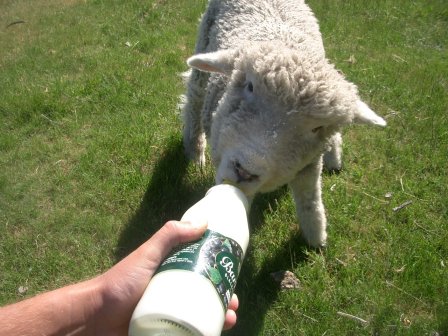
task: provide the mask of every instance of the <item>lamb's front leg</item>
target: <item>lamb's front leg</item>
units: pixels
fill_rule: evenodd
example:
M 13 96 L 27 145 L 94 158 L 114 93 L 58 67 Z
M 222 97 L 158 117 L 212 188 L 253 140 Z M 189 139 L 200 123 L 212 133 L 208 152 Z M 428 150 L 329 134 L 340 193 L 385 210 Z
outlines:
M 327 226 L 325 211 L 322 201 L 321 192 L 322 157 L 319 157 L 316 161 L 310 164 L 297 174 L 297 176 L 289 184 L 292 190 L 296 206 L 300 229 L 303 236 L 309 244 L 314 247 L 321 247 L 325 245 L 327 236 L 326 229 L 326 224 Z
M 206 73 L 193 69 L 189 74 L 187 85 L 187 92 L 185 96 L 183 96 L 182 113 L 184 125 L 183 134 L 183 143 L 186 154 L 189 159 L 193 160 L 201 166 L 205 166 L 205 155 L 206 139 L 201 120 L 201 113 L 203 106 L 206 85 L 208 77 Z

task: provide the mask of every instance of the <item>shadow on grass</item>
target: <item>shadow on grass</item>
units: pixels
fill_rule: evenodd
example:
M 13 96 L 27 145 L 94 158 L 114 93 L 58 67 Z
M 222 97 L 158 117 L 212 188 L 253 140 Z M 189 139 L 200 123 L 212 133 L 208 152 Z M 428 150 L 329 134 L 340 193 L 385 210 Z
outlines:
M 117 261 L 130 253 L 151 236 L 169 219 L 180 219 L 185 211 L 202 197 L 211 186 L 208 182 L 195 185 L 187 183 L 186 175 L 188 163 L 183 153 L 182 143 L 176 139 L 171 139 L 155 168 L 147 189 L 139 207 L 122 232 L 118 243 L 116 255 Z M 292 236 L 290 242 L 278 251 L 262 265 L 261 269 L 257 271 L 256 263 L 250 246 L 243 265 L 236 290 L 240 298 L 241 304 L 238 313 L 238 322 L 236 327 L 229 331 L 223 333 L 223 335 L 243 335 L 247 336 L 259 335 L 264 322 L 264 318 L 268 309 L 276 301 L 279 291 L 278 284 L 272 280 L 270 273 L 281 270 L 285 270 L 291 268 L 290 245 L 296 250 L 296 259 L 299 263 L 305 258 L 297 254 L 297 252 L 302 253 L 304 244 L 300 236 Z M 285 187 L 273 193 L 257 196 L 254 201 L 250 215 L 250 229 L 253 234 L 263 223 L 263 211 L 269 207 L 276 211 L 276 199 L 283 197 L 287 191 Z
M 158 161 L 151 178 L 144 196 L 137 211 L 129 221 L 120 236 L 116 252 L 116 259 L 119 260 L 131 252 L 161 228 L 166 221 L 174 219 L 180 219 L 185 211 L 205 194 L 207 186 L 203 186 L 195 187 L 186 183 L 184 176 L 187 170 L 188 162 L 184 155 L 181 141 L 173 138 L 168 143 L 165 151 Z
M 260 335 L 267 312 L 277 299 L 280 292 L 279 284 L 274 281 L 270 274 L 282 270 L 288 270 L 296 265 L 291 265 L 291 249 L 293 249 L 295 254 L 294 263 L 301 263 L 306 259 L 305 254 L 306 246 L 305 242 L 296 230 L 297 233 L 290 237 L 290 240 L 280 249 L 274 252 L 271 257 L 266 259 L 261 266 L 257 268 L 252 246 L 250 246 L 240 274 L 236 290 L 240 300 L 240 306 L 238 310 L 238 323 L 233 329 L 223 333 L 223 335 L 242 336 L 240 335 L 251 336 Z M 250 215 L 251 233 L 256 232 L 260 226 L 264 224 L 263 213 L 267 208 L 272 208 L 273 211 L 277 211 L 275 200 L 285 196 L 288 190 L 285 186 L 275 192 L 263 195 L 257 196 L 252 207 Z

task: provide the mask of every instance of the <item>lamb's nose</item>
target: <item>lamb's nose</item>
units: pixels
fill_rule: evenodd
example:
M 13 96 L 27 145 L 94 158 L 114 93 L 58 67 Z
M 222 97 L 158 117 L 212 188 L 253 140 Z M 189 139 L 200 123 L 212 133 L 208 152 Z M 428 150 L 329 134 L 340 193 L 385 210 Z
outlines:
M 240 163 L 236 161 L 234 164 L 234 169 L 237 177 L 237 181 L 238 183 L 243 182 L 250 182 L 256 179 L 260 176 L 253 174 L 250 173 L 242 167 Z

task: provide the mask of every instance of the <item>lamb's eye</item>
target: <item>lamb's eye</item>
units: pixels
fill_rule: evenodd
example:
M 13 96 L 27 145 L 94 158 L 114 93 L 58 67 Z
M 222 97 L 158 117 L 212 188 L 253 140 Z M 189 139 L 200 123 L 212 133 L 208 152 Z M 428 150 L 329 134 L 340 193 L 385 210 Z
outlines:
M 250 81 L 246 83 L 245 86 L 248 92 L 253 93 L 254 88 L 252 82 L 251 83 Z
M 313 129 L 312 130 L 313 133 L 316 133 L 324 127 L 322 126 L 318 127 L 317 127 Z

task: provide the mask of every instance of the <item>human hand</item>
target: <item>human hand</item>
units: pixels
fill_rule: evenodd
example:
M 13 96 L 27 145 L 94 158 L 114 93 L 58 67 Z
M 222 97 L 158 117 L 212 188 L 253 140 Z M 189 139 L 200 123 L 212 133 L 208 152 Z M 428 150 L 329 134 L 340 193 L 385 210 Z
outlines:
M 160 264 L 174 247 L 179 244 L 199 239 L 204 234 L 207 224 L 169 221 L 146 242 L 108 271 L 96 279 L 100 283 L 102 302 L 102 308 L 101 316 L 97 321 L 97 330 L 103 330 L 106 335 L 127 335 L 129 323 L 132 313 L 151 279 Z M 225 319 L 224 329 L 229 329 L 236 324 L 236 311 L 239 305 L 238 298 L 234 295 L 229 304 Z

